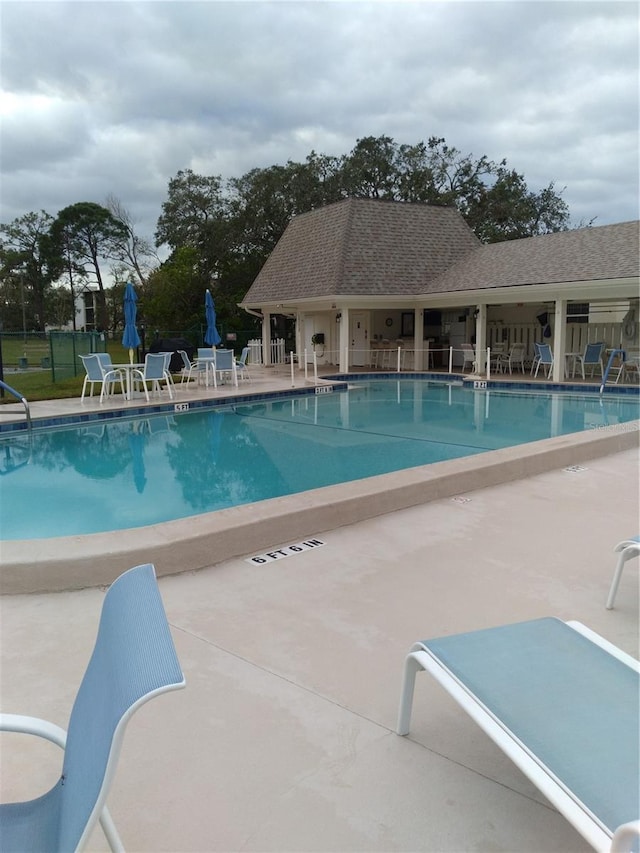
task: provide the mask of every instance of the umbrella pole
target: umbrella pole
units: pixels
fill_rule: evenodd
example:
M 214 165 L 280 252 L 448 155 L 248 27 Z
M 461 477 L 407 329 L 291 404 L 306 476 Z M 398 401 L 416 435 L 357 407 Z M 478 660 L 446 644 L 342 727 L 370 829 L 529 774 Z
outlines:
M 134 352 L 133 348 L 129 348 L 129 352 L 130 364 L 133 364 L 134 362 Z

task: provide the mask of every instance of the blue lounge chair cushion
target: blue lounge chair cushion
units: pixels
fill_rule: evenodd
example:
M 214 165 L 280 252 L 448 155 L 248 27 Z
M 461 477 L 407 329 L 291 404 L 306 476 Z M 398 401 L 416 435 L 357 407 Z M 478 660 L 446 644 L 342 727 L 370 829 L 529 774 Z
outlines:
M 612 833 L 620 825 L 637 819 L 640 799 L 640 754 L 639 731 L 640 709 L 640 674 L 555 617 L 536 620 L 425 641 L 419 644 L 434 654 L 459 681 L 464 688 L 475 696 L 501 725 L 512 733 L 525 745 L 532 756 L 552 772 L 570 794 L 584 805 Z

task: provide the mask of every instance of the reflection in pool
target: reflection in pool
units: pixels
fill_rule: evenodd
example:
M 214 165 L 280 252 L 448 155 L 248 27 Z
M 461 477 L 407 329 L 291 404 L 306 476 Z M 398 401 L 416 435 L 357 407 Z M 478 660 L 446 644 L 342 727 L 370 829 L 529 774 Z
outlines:
M 363 382 L 345 392 L 264 400 L 258 403 L 138 419 L 96 421 L 87 426 L 34 431 L 31 449 L 21 432 L 0 440 L 0 469 L 2 489 L 1 539 L 30 539 L 81 534 L 143 526 L 356 479 L 560 435 L 632 421 L 639 417 L 638 397 L 579 395 L 557 392 L 476 391 L 466 387 L 410 379 Z

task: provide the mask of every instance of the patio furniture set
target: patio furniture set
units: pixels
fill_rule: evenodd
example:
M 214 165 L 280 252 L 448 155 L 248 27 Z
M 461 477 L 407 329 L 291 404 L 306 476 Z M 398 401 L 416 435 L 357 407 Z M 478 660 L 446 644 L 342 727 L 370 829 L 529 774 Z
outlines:
M 150 402 L 150 393 L 160 395 L 164 389 L 172 400 L 175 390 L 174 378 L 169 368 L 173 352 L 147 353 L 144 363 L 112 363 L 109 353 L 97 353 L 79 356 L 86 370 L 81 396 L 82 403 L 88 391 L 93 396 L 95 386 L 100 387 L 100 402 L 116 393 L 118 384 L 125 400 L 132 400 L 136 392 L 143 392 L 147 401 Z M 240 359 L 236 359 L 233 350 L 214 349 L 209 347 L 199 349 L 197 358 L 192 363 L 185 351 L 179 351 L 184 365 L 181 371 L 181 384 L 189 381 L 195 376 L 197 381 L 214 387 L 229 380 L 237 387 L 239 378 L 251 381 L 247 362 L 250 348 L 244 347 Z

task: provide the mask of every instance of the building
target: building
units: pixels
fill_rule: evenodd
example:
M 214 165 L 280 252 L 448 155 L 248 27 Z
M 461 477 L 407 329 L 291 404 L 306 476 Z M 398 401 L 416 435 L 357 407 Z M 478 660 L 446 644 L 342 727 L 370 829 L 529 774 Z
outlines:
M 372 352 L 383 342 L 404 347 L 417 370 L 441 364 L 450 348 L 465 341 L 476 345 L 481 370 L 489 347 L 523 342 L 531 359 L 534 341 L 548 340 L 555 354 L 553 381 L 564 379 L 566 352 L 582 352 L 587 341 L 605 341 L 609 347 L 638 348 L 638 316 L 640 305 L 640 270 L 639 225 L 637 221 L 561 232 L 495 244 L 481 245 L 456 208 L 365 199 L 348 199 L 293 218 L 240 305 L 262 319 L 263 351 L 268 353 L 273 318 L 279 315 L 295 319 L 297 353 L 313 354 L 315 340 L 318 357 L 347 371 L 349 367 L 371 364 Z

